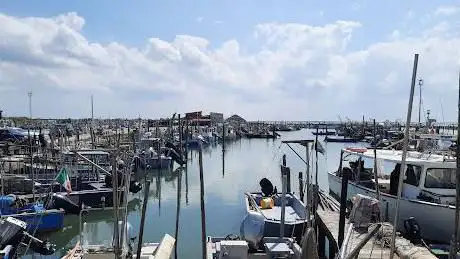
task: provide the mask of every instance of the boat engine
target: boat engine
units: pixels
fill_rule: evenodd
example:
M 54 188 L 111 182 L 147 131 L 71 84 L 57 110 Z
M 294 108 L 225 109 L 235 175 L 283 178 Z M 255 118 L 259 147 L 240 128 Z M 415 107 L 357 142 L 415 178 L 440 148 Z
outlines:
M 404 227 L 406 231 L 406 234 L 408 238 L 412 243 L 416 244 L 420 244 L 422 239 L 421 236 L 421 229 L 419 225 L 414 217 L 410 217 L 410 218 L 405 220 L 404 223 Z
M 240 229 L 240 235 L 248 244 L 250 249 L 254 250 L 258 250 L 260 244 L 263 238 L 264 230 L 265 219 L 263 215 L 258 212 L 250 211 L 246 216 L 241 224 Z
M 3 249 L 3 251 L 8 250 L 8 258 L 17 258 L 16 250 L 20 243 L 30 244 L 30 248 L 35 252 L 39 253 L 43 255 L 50 255 L 54 253 L 55 249 L 54 245 L 49 242 L 38 239 L 32 236 L 26 232 L 27 223 L 12 217 L 8 217 L 5 219 L 0 219 L 0 249 Z M 13 249 L 6 249 L 9 245 Z

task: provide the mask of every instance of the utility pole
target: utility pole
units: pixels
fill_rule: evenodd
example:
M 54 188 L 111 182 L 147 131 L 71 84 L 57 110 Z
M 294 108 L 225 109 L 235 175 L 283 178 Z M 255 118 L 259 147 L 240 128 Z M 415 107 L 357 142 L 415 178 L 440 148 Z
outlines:
M 32 91 L 30 91 L 28 92 L 29 104 L 29 117 L 32 121 Z

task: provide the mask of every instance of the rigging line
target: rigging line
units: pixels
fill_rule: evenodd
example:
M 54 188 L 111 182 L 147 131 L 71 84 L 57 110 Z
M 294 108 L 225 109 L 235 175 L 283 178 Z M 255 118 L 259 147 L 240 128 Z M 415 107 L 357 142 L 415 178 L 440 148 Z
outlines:
M 290 143 L 286 143 L 286 145 L 300 158 L 306 165 L 307 163 L 293 148 L 288 144 Z

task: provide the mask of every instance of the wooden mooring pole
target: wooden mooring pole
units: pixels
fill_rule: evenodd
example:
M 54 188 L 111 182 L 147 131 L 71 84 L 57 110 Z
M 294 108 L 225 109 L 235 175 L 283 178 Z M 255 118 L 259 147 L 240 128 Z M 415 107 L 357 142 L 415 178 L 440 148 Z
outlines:
M 304 196 L 303 183 L 304 185 L 303 180 L 303 176 L 302 172 L 300 172 L 298 173 L 299 183 L 299 192 L 300 198 L 303 203 L 304 200 Z
M 146 212 L 148 201 L 148 196 L 150 184 L 150 181 L 146 181 L 145 184 L 144 193 L 144 197 L 141 215 L 141 220 L 139 232 L 139 236 L 137 250 L 137 257 L 135 258 L 140 258 L 141 251 L 143 243 L 143 236 L 145 221 Z
M 347 207 L 347 192 L 348 188 L 349 172 L 348 170 L 343 171 L 340 165 L 340 169 L 342 172 L 342 184 L 341 189 L 340 206 L 339 225 L 338 242 L 338 246 L 341 247 L 344 239 L 345 223 L 345 219 Z
M 200 195 L 201 215 L 201 226 L 202 246 L 202 259 L 206 259 L 207 255 L 206 254 L 206 218 L 205 211 L 204 190 L 204 181 L 203 172 L 202 149 L 200 145 L 199 152 L 199 165 L 200 185 Z

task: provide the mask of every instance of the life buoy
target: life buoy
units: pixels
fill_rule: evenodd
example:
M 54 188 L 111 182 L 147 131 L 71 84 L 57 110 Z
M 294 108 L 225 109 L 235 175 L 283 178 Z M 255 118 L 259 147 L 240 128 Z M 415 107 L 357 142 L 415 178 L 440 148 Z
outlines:
M 367 148 L 346 148 L 347 152 L 348 151 L 359 153 L 363 153 L 367 151 Z

